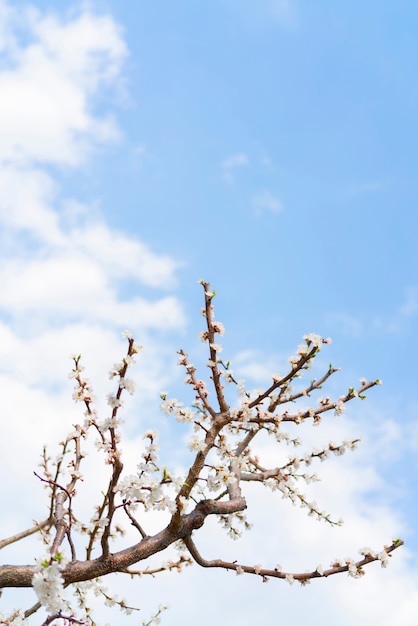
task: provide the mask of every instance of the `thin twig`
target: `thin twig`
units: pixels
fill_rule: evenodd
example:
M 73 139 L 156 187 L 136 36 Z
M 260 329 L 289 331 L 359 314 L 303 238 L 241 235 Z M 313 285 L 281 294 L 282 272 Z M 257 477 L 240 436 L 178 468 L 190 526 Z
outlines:
M 267 579 L 274 578 L 296 580 L 303 584 L 311 579 L 318 578 L 326 578 L 332 575 L 349 571 L 351 568 L 355 568 L 360 576 L 364 566 L 380 559 L 377 555 L 370 554 L 361 559 L 356 562 L 344 564 L 340 563 L 334 565 L 330 568 L 320 572 L 316 570 L 306 573 L 286 573 L 278 569 L 268 569 L 257 566 L 252 566 L 242 565 L 235 561 L 231 562 L 225 561 L 221 559 L 207 560 L 201 556 L 195 544 L 190 536 L 184 538 L 184 542 L 194 560 L 203 567 L 208 568 L 220 568 L 230 570 L 234 570 L 240 573 L 247 573 L 257 575 Z M 383 549 L 388 555 L 404 543 L 400 540 L 396 540 L 389 546 Z
M 50 517 L 38 523 L 34 526 L 26 530 L 16 534 L 10 537 L 0 540 L 0 549 L 27 537 L 46 528 L 49 528 L 53 523 L 52 517 Z

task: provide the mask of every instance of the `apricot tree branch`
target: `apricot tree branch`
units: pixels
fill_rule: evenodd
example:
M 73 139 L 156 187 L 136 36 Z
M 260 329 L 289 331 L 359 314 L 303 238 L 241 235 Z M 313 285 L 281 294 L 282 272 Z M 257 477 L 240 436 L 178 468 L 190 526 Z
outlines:
M 259 565 L 250 566 L 240 564 L 236 561 L 230 562 L 220 559 L 206 560 L 200 554 L 191 536 L 184 537 L 184 542 L 192 557 L 196 563 L 205 568 L 220 568 L 228 570 L 234 570 L 238 574 L 246 573 L 261 576 L 265 582 L 268 578 L 275 578 L 284 579 L 291 583 L 295 581 L 305 584 L 315 578 L 326 578 L 335 574 L 347 572 L 352 576 L 357 578 L 364 574 L 363 567 L 375 561 L 380 561 L 384 568 L 387 563 L 387 559 L 395 549 L 403 545 L 403 541 L 398 539 L 393 541 L 390 546 L 385 546 L 381 552 L 375 553 L 370 550 L 366 549 L 366 553 L 363 558 L 357 561 L 352 560 L 342 561 L 335 561 L 329 569 L 324 570 L 319 566 L 314 571 L 301 573 L 288 573 L 284 572 L 278 567 L 271 569 L 264 568 Z

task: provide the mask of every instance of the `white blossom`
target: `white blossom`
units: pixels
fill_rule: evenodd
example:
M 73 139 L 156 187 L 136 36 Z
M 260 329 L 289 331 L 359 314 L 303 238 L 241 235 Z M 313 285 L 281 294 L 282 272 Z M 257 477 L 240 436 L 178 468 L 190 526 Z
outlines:
M 203 342 L 207 341 L 209 336 L 208 331 L 200 331 L 198 335 L 202 342 Z
M 145 439 L 147 438 L 155 440 L 158 439 L 159 435 L 158 431 L 156 431 L 152 429 L 148 429 L 144 432 L 143 437 Z
M 380 560 L 382 568 L 383 567 L 387 567 L 389 563 L 389 558 L 390 558 L 388 554 L 385 550 L 383 550 L 377 554 L 377 558 Z
M 64 586 L 64 580 L 61 574 L 61 569 L 64 564 L 54 559 L 50 564 L 48 559 L 39 560 L 32 581 L 32 585 L 40 603 L 44 606 L 49 613 L 54 614 L 64 610 L 68 609 L 68 603 L 65 597 Z
M 128 378 L 122 377 L 119 382 L 120 387 L 126 389 L 127 392 L 132 396 L 135 391 L 136 386 L 135 383 L 132 379 Z
M 123 404 L 119 397 L 118 399 L 115 394 L 108 394 L 107 399 L 107 404 L 113 409 L 121 407 Z
M 364 547 L 359 550 L 359 553 L 364 556 L 369 556 L 374 557 L 376 556 L 374 552 L 368 547 Z
M 6 624 L 9 626 L 26 626 L 29 624 L 23 616 L 20 609 L 14 611 L 11 615 L 7 617 L 0 613 L 0 624 Z
M 357 578 L 359 577 L 359 573 L 357 567 L 353 561 L 351 560 L 350 560 L 346 562 L 348 566 L 348 574 L 352 577 Z
M 308 352 L 308 347 L 307 343 L 302 343 L 304 344 L 300 344 L 297 349 L 297 353 L 301 356 L 305 356 Z
M 233 370 L 228 368 L 229 369 L 223 370 L 222 369 L 221 374 L 228 383 L 229 383 L 233 382 L 233 378 L 234 374 Z
M 193 435 L 190 440 L 188 444 L 189 449 L 192 451 L 196 451 L 196 452 L 204 450 L 206 446 L 205 442 L 200 440 L 196 435 Z
M 224 335 L 225 329 L 224 324 L 218 321 L 214 321 L 213 324 L 213 328 L 215 332 L 222 336 Z
M 335 404 L 335 408 L 334 413 L 336 416 L 340 416 L 341 415 L 345 412 L 346 408 L 344 403 L 341 399 Z
M 310 333 L 310 334 L 304 336 L 304 339 L 307 343 L 312 344 L 317 348 L 319 349 L 322 347 L 323 341 L 322 337 L 319 335 L 314 333 Z M 329 341 L 330 340 L 326 341 L 329 342 Z

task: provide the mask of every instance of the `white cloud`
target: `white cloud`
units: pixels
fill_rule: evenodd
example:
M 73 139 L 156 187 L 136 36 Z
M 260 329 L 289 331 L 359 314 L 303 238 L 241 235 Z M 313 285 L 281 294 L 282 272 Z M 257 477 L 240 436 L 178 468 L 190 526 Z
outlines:
M 79 166 L 97 144 L 114 138 L 116 126 L 108 123 L 109 117 L 95 115 L 95 105 L 103 89 L 122 82 L 121 69 L 127 50 L 118 26 L 109 16 L 98 16 L 86 11 L 67 19 L 40 13 L 32 9 L 13 11 L 4 2 L 1 6 L 6 22 L 3 26 L 9 43 L 3 51 L 4 63 L 0 77 L 0 208 L 3 297 L 0 310 L 20 321 L 30 315 L 28 326 L 33 325 L 35 313 L 37 329 L 42 318 L 44 324 L 81 316 L 94 322 L 116 325 L 122 322 L 136 327 L 171 328 L 184 324 L 184 318 L 178 302 L 173 296 L 146 301 L 138 295 L 120 300 L 119 282 L 128 280 L 151 287 L 170 288 L 175 284 L 174 273 L 179 264 L 166 255 L 156 255 L 142 241 L 109 227 L 98 212 L 77 201 L 61 198 L 59 188 L 49 173 L 41 169 L 41 164 Z M 18 42 L 12 28 L 18 21 L 25 34 L 25 42 Z
M 269 190 L 263 190 L 257 194 L 252 197 L 251 203 L 257 216 L 267 211 L 276 214 L 282 211 L 284 207 L 280 199 Z
M 223 160 L 221 165 L 222 171 L 222 179 L 226 182 L 230 183 L 234 181 L 234 174 L 237 169 L 248 166 L 249 164 L 249 159 L 247 155 L 242 152 L 238 152 L 230 155 Z
M 87 208 L 78 203 L 70 225 L 67 212 L 62 216 L 56 207 L 59 200 L 58 190 L 49 176 L 41 171 L 9 167 L 0 169 L 0 222 L 2 226 L 1 238 L 2 246 L 0 275 L 3 285 L 3 295 L 0 305 L 0 311 L 19 317 L 35 312 L 42 316 L 45 322 L 80 315 L 93 320 L 116 324 L 118 320 L 130 324 L 170 328 L 181 326 L 185 321 L 178 302 L 172 297 L 148 303 L 136 296 L 122 302 L 118 295 L 120 281 L 130 280 L 146 286 L 171 289 L 175 282 L 175 271 L 179 264 L 168 255 L 155 255 L 144 242 L 110 228 L 97 214 L 90 218 Z
M 29 263 L 24 259 L 9 260 L 6 267 L 0 273 L 0 279 L 3 285 L 0 309 L 17 318 L 31 314 L 40 314 L 44 323 L 81 316 L 86 320 L 117 325 L 167 329 L 180 327 L 185 320 L 180 306 L 175 297 L 164 297 L 154 302 L 135 296 L 126 301 L 119 300 L 115 285 L 110 282 L 111 273 L 106 271 L 106 266 L 88 255 L 80 255 L 76 253 L 61 255 L 52 253 L 46 258 L 34 259 Z
M 92 97 L 98 95 L 99 90 L 118 79 L 121 66 L 127 54 L 126 46 L 114 21 L 108 16 L 99 17 L 85 11 L 75 18 L 67 21 L 52 15 L 43 16 L 33 9 L 12 12 L 8 5 L 2 3 L 4 39 L 2 70 L 0 74 L 0 160 L 23 164 L 36 162 L 75 165 L 84 159 L 95 143 L 117 139 L 119 132 L 111 115 L 100 116 L 94 115 Z M 18 20 L 27 38 L 26 44 L 18 44 L 13 37 L 11 29 Z
M 146 244 L 135 239 L 131 239 L 121 232 L 111 230 L 103 223 L 95 223 L 75 230 L 72 236 L 72 245 L 77 245 L 86 253 L 90 254 L 105 266 L 110 275 L 118 277 L 127 276 L 134 278 L 152 287 L 169 287 L 174 279 L 173 273 L 180 264 L 167 255 L 155 255 Z
M 2 226 L 1 235 L 3 242 L 7 244 L 7 238 L 15 238 L 19 231 L 29 233 L 38 240 L 60 245 L 64 239 L 58 224 L 59 218 L 57 211 L 51 208 L 51 202 L 55 202 L 57 195 L 57 188 L 50 176 L 43 172 L 34 168 L 23 168 L 1 164 L 0 169 L 0 218 Z

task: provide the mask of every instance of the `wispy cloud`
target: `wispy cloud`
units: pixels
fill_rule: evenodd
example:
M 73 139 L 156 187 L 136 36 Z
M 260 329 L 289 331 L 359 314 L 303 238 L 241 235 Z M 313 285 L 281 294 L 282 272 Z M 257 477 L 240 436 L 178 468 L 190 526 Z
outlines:
M 415 315 L 418 311 L 418 288 L 409 288 L 406 294 L 406 298 L 404 303 L 400 309 L 400 314 L 407 317 Z
M 405 295 L 403 301 L 393 308 L 392 313 L 367 315 L 361 314 L 357 315 L 353 315 L 346 312 L 332 312 L 327 315 L 327 321 L 336 326 L 345 334 L 354 337 L 359 337 L 364 333 L 365 328 L 372 329 L 377 332 L 391 335 L 395 335 L 403 333 L 413 317 L 417 315 L 418 311 L 418 288 L 412 287 L 405 290 Z
M 404 302 L 398 306 L 393 313 L 385 316 L 376 316 L 373 320 L 373 325 L 379 332 L 383 332 L 389 334 L 402 334 L 410 324 L 412 319 L 418 314 L 418 287 L 410 287 L 405 290 L 405 295 Z
M 259 0 L 256 3 L 251 0 L 224 0 L 224 4 L 237 15 L 246 22 L 253 27 L 259 27 L 265 24 L 276 24 L 281 27 L 294 29 L 298 22 L 298 12 L 295 0 Z
M 269 212 L 275 214 L 281 212 L 284 208 L 282 203 L 280 199 L 274 193 L 266 189 L 252 196 L 251 203 L 254 209 L 256 215 L 261 215 L 262 213 Z
M 297 19 L 297 13 L 296 4 L 294 0 L 270 0 L 270 7 L 271 15 L 278 21 L 283 25 L 292 26 L 296 25 Z
M 363 332 L 364 323 L 360 318 L 349 314 L 345 312 L 332 312 L 327 315 L 327 322 L 334 325 L 345 334 L 352 337 L 359 337 Z
M 381 192 L 388 184 L 388 180 L 379 180 L 370 180 L 357 183 L 354 183 L 347 188 L 346 192 L 349 197 L 353 197 L 365 194 Z
M 259 352 L 255 350 L 244 350 L 237 353 L 233 360 L 233 366 L 236 370 L 238 376 L 248 380 L 251 385 L 267 385 L 272 381 L 272 376 L 276 371 L 278 366 L 277 361 L 277 357 L 263 358 Z M 282 365 L 286 366 L 286 360 L 284 357 Z
M 225 182 L 229 183 L 233 182 L 235 178 L 235 174 L 236 170 L 249 165 L 249 159 L 247 155 L 243 152 L 239 152 L 230 155 L 223 160 L 221 164 L 222 174 L 222 178 Z

